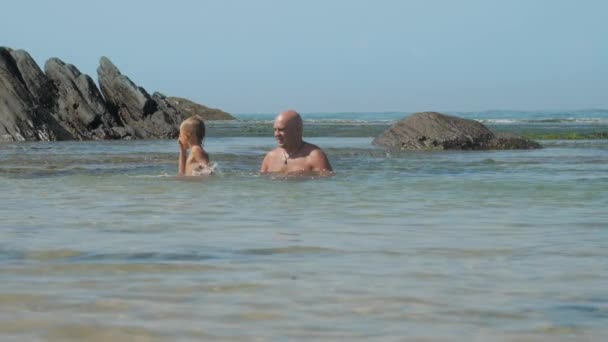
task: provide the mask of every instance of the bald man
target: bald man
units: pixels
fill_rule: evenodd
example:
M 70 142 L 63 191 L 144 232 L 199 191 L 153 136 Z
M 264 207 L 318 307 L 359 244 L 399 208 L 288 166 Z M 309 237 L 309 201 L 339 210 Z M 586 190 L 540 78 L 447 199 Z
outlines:
M 260 173 L 266 174 L 271 173 L 291 174 L 312 173 L 323 174 L 321 175 L 331 174 L 332 168 L 325 153 L 318 147 L 303 141 L 303 123 L 299 114 L 292 110 L 288 110 L 279 114 L 276 118 L 274 124 L 274 134 L 278 147 L 266 154 L 261 166 Z

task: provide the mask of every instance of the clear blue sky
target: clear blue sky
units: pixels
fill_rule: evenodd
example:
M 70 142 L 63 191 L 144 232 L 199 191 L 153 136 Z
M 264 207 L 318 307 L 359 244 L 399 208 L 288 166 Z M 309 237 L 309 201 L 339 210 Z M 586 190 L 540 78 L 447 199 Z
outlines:
M 96 70 L 101 55 L 109 57 L 123 73 L 150 92 L 159 91 L 169 95 L 181 96 L 234 113 L 274 112 L 291 107 L 302 112 L 367 111 L 415 111 L 424 110 L 469 111 L 492 109 L 520 109 L 524 110 L 608 108 L 608 1 L 596 0 L 463 0 L 459 1 L 405 0 L 385 0 L 229 1 L 137 1 L 115 0 L 93 1 L 42 1 L 20 0 L 3 2 L 0 24 L 0 45 L 27 50 L 41 66 L 49 57 L 58 57 L 97 79 Z

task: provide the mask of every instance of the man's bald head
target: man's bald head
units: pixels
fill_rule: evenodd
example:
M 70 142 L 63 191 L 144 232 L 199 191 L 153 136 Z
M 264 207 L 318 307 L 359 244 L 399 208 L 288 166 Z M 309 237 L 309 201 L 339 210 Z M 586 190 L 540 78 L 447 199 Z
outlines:
M 277 116 L 276 121 L 281 121 L 288 127 L 296 127 L 297 129 L 300 133 L 301 134 L 303 126 L 303 124 L 300 114 L 293 110 L 288 110 L 283 112 L 282 112 Z
M 275 137 L 279 145 L 280 146 L 288 150 L 299 148 L 302 144 L 303 140 L 303 123 L 299 114 L 293 110 L 289 110 L 282 112 L 276 117 L 274 125 Z

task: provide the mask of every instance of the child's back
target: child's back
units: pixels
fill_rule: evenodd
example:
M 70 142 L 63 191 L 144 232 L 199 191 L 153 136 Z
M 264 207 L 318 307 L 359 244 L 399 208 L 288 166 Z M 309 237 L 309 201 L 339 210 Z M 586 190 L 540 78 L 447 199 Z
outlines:
M 192 146 L 188 157 L 186 162 L 185 175 L 190 176 L 196 176 L 207 175 L 213 173 L 213 169 L 209 165 L 209 159 L 208 155 L 200 145 L 198 146 Z

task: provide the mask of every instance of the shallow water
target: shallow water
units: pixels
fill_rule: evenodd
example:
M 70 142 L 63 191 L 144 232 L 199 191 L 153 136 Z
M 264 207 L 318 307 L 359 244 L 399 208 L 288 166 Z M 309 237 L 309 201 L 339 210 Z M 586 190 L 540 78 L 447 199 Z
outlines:
M 211 124 L 205 147 L 220 169 L 216 176 L 188 182 L 176 180 L 177 144 L 173 141 L 88 142 L 0 144 L 0 340 L 300 340 L 541 340 L 605 340 L 608 330 L 608 140 L 543 140 L 544 149 L 529 151 L 387 153 L 370 145 L 371 138 L 362 133 L 307 139 L 325 149 L 337 174 L 327 179 L 280 180 L 257 175 L 264 153 L 275 145 L 271 136 L 231 136 L 244 122 Z

